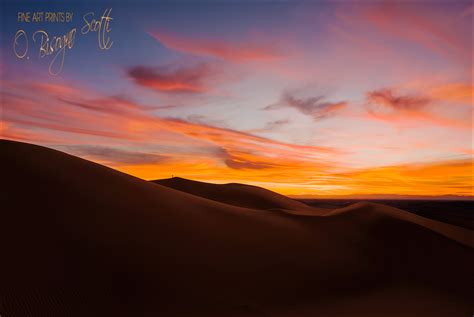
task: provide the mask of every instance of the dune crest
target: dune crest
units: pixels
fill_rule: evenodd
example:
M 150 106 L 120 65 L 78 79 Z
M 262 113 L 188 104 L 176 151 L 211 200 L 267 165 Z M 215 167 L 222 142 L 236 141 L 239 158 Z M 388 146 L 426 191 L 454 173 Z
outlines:
M 235 206 L 256 209 L 268 210 L 269 209 L 286 209 L 296 211 L 312 213 L 323 213 L 328 211 L 326 209 L 314 208 L 285 196 L 260 187 L 236 183 L 222 184 L 216 184 L 190 180 L 178 177 L 172 178 L 156 180 L 151 182 L 158 184 L 197 196 L 224 203 Z

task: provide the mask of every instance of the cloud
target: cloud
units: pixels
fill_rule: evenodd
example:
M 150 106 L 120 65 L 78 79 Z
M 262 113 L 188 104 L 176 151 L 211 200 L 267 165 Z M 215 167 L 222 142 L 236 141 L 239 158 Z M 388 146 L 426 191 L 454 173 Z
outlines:
M 80 94 L 80 91 L 74 87 L 62 84 L 52 83 L 38 82 L 31 83 L 29 87 L 31 91 L 40 92 L 44 92 L 44 91 L 48 92 L 48 94 L 57 96 L 72 95 L 76 95 Z
M 312 160 L 321 155 L 325 155 L 329 154 L 334 155 L 341 154 L 341 151 L 330 147 L 307 145 L 291 144 L 261 137 L 248 133 L 231 129 L 217 127 L 201 123 L 193 123 L 185 120 L 173 118 L 154 118 L 152 121 L 162 128 L 168 129 L 195 139 L 212 143 L 212 144 L 224 147 L 228 150 L 233 150 L 237 149 L 274 156 L 291 157 L 298 159 Z
M 53 134 L 41 131 L 32 131 L 27 128 L 17 126 L 11 122 L 1 121 L 0 124 L 0 132 L 1 138 L 19 141 L 25 142 L 29 142 L 33 141 L 38 143 L 42 143 L 46 144 L 63 142 L 63 139 L 54 135 Z
M 79 127 L 70 125 L 66 122 L 62 124 L 49 122 L 44 122 L 33 120 L 13 118 L 7 118 L 6 120 L 11 123 L 23 126 L 26 126 L 62 132 L 93 136 L 110 138 L 119 139 L 126 139 L 133 140 L 133 136 L 129 134 L 122 132 L 114 132 L 110 129 L 106 130 L 102 129 L 92 129 Z M 30 139 L 33 141 L 35 138 Z M 31 134 L 32 136 L 36 134 Z
M 87 110 L 91 110 L 107 114 L 120 114 L 124 115 L 128 114 L 132 115 L 138 111 L 145 111 L 163 107 L 146 107 L 136 103 L 126 98 L 119 96 L 106 96 L 108 97 L 97 98 L 95 99 L 81 100 L 76 97 L 73 98 L 69 97 L 61 97 L 57 99 L 70 105 L 82 108 Z
M 276 120 L 267 122 L 262 128 L 258 128 L 249 130 L 246 131 L 249 133 L 262 133 L 278 131 L 279 128 L 282 127 L 286 126 L 292 122 L 288 119 L 279 119 L 281 120 Z
M 225 120 L 214 119 L 210 116 L 208 115 L 204 115 L 192 114 L 187 116 L 186 116 L 184 121 L 186 121 L 190 123 L 194 123 L 200 125 L 204 125 L 218 127 L 223 127 L 227 126 Z
M 430 104 L 431 100 L 427 97 L 416 95 L 403 95 L 397 94 L 395 90 L 386 88 L 386 89 L 377 90 L 367 93 L 367 101 L 369 108 L 379 106 L 385 109 L 389 109 L 395 111 L 407 112 L 420 111 L 426 109 Z
M 347 106 L 347 102 L 343 101 L 339 102 L 327 102 L 323 96 L 312 97 L 306 98 L 296 98 L 292 93 L 285 92 L 278 103 L 265 107 L 264 110 L 270 110 L 279 108 L 284 107 L 290 107 L 295 109 L 304 114 L 312 117 L 316 121 L 327 118 L 333 116 L 338 112 Z
M 396 89 L 385 88 L 379 90 L 371 91 L 366 94 L 365 108 L 370 117 L 374 119 L 400 124 L 406 122 L 422 120 L 438 126 L 460 128 L 464 129 L 471 127 L 471 123 L 461 119 L 449 117 L 435 112 L 435 104 L 432 98 L 422 94 L 403 94 Z M 449 96 L 445 96 L 447 99 Z
M 218 152 L 218 156 L 222 159 L 226 166 L 232 169 L 239 170 L 246 169 L 255 170 L 266 169 L 270 169 L 276 166 L 270 162 L 263 161 L 261 156 L 256 155 L 246 152 L 237 152 L 239 151 L 231 152 L 224 148 L 220 148 Z
M 252 43 L 248 41 L 243 41 L 239 43 L 235 43 L 223 41 L 199 39 L 162 32 L 155 31 L 147 33 L 168 48 L 181 52 L 190 54 L 217 57 L 218 58 L 237 62 L 258 61 L 269 61 L 281 58 L 283 56 L 278 53 L 276 48 L 272 44 Z
M 2 102 L 2 120 L 12 128 L 21 128 L 30 130 L 31 141 L 35 141 L 35 135 L 42 133 L 37 129 L 52 131 L 118 139 L 135 139 L 136 137 L 120 128 L 121 124 L 121 120 L 110 120 L 111 116 L 109 117 L 92 113 L 90 110 L 95 107 L 96 100 L 92 100 L 82 99 L 81 95 L 77 95 L 73 93 L 59 97 L 54 93 L 47 89 L 42 91 L 34 91 L 33 95 L 23 94 L 16 94 L 15 91 L 1 94 Z M 29 83 L 25 83 L 24 86 L 17 88 L 23 91 L 31 91 Z M 79 107 L 86 102 L 90 103 L 88 107 Z M 114 108 L 114 104 L 109 104 L 112 110 Z M 33 83 L 31 87 L 36 87 Z M 69 102 L 65 102 L 66 98 Z
M 128 151 L 130 150 L 123 150 L 119 148 L 115 148 L 95 145 L 84 145 L 80 146 L 66 146 L 65 149 L 69 152 L 79 156 L 112 165 L 112 166 L 119 165 L 130 165 L 153 164 L 163 163 L 168 158 L 165 156 L 151 153 Z
M 430 94 L 433 98 L 453 102 L 457 102 L 467 104 L 472 104 L 473 100 L 474 91 L 474 87 L 472 84 L 460 83 L 450 83 L 448 84 L 440 85 L 435 87 L 431 89 Z
M 20 91 L 30 91 L 26 84 L 6 94 L 2 124 L 2 136 L 38 143 L 61 144 L 60 148 L 72 153 L 110 166 L 139 177 L 150 179 L 168 177 L 172 174 L 197 179 L 222 182 L 244 182 L 262 186 L 287 194 L 312 194 L 316 193 L 333 194 L 381 193 L 402 194 L 469 194 L 472 189 L 472 160 L 453 161 L 428 164 L 409 164 L 359 170 L 349 169 L 345 154 L 334 148 L 286 143 L 231 129 L 221 128 L 204 123 L 157 116 L 138 103 L 128 99 L 99 95 L 92 91 L 82 90 L 82 94 L 75 94 L 72 89 L 59 89 L 61 96 L 49 89 L 18 97 Z M 398 101 L 391 103 L 400 105 L 400 95 L 394 93 L 381 95 Z M 397 106 L 396 109 L 427 110 L 421 106 Z M 116 107 L 121 111 L 107 111 L 108 107 Z M 103 107 L 96 105 L 99 100 L 105 101 Z M 44 104 L 37 101 L 44 100 Z
M 433 195 L 431 196 L 452 194 L 457 195 L 473 195 L 473 178 L 471 177 L 473 170 L 473 163 L 472 159 L 467 159 L 449 160 L 433 162 L 423 162 L 377 167 L 355 170 L 333 175 L 331 182 L 335 184 L 346 185 L 349 190 L 346 194 L 357 194 L 369 192 L 375 194 L 425 195 Z
M 138 85 L 149 88 L 155 91 L 173 93 L 202 93 L 207 91 L 208 89 L 205 84 L 208 79 L 215 73 L 207 64 L 199 64 L 199 65 L 187 67 L 177 67 L 177 68 L 170 66 L 159 67 L 137 66 L 129 68 L 127 71 L 128 76 Z
M 277 129 L 282 126 L 288 125 L 291 121 L 288 119 L 279 119 L 281 120 L 277 120 L 269 122 L 268 122 L 263 130 L 267 130 L 270 131 L 276 129 Z
M 124 97 L 98 95 L 92 91 L 83 90 L 81 94 L 72 93 L 73 89 L 62 89 L 63 93 L 59 96 L 46 89 L 30 95 L 21 96 L 14 90 L 8 93 L 3 93 L 4 107 L 3 120 L 13 138 L 34 142 L 46 143 L 45 138 L 53 136 L 62 140 L 59 144 L 79 144 L 111 147 L 115 144 L 119 148 L 127 144 L 140 144 L 145 147 L 152 144 L 163 147 L 168 146 L 181 147 L 177 157 L 186 156 L 186 149 L 194 153 L 197 147 L 204 148 L 214 147 L 225 148 L 228 153 L 225 157 L 220 156 L 219 160 L 231 168 L 260 168 L 269 166 L 271 161 L 280 160 L 305 161 L 312 165 L 320 165 L 323 157 L 341 154 L 339 150 L 329 147 L 292 144 L 257 136 L 250 133 L 215 126 L 199 121 L 193 121 L 158 116 L 142 105 Z M 96 158 L 103 157 L 108 153 L 102 148 L 89 148 L 89 155 L 94 154 Z M 126 153 L 117 156 L 117 164 L 122 164 L 124 159 L 131 157 Z M 25 83 L 17 88 L 28 91 L 30 83 Z M 208 159 L 216 161 L 215 154 L 208 153 Z M 191 154 L 186 160 L 202 159 Z M 112 155 L 107 155 L 108 159 L 113 160 Z M 323 165 L 330 165 L 329 161 L 325 161 Z M 173 152 L 165 155 L 172 156 Z M 112 161 L 106 164 L 113 165 Z
M 346 22 L 350 28 L 356 30 L 361 27 L 370 27 L 380 34 L 384 42 L 389 42 L 391 38 L 398 39 L 425 49 L 453 60 L 461 60 L 465 62 L 471 60 L 469 34 L 469 22 L 459 17 L 469 13 L 469 7 L 463 11 L 455 10 L 447 10 L 439 5 L 428 6 L 421 3 L 400 3 L 392 1 L 381 1 L 374 5 L 358 7 L 344 13 L 347 6 L 341 5 L 338 11 L 338 16 Z

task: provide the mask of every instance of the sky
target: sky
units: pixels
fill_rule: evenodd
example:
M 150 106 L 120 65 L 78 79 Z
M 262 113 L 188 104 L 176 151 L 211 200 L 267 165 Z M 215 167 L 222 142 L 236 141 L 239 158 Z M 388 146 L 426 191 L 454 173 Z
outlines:
M 102 2 L 78 1 L 44 3 L 2 0 L 0 30 L 1 138 L 43 145 L 94 161 L 147 180 L 176 176 L 215 183 L 237 182 L 261 186 L 290 196 L 309 197 L 356 195 L 442 196 L 446 195 L 473 196 L 473 23 L 474 7 L 471 1 L 113 1 Z M 72 21 L 51 21 L 60 14 L 51 15 L 48 21 L 19 21 L 19 12 L 71 12 Z M 45 34 L 57 45 L 42 51 Z M 87 28 L 94 18 L 102 24 L 94 24 L 98 31 Z M 110 20 L 100 19 L 110 9 Z

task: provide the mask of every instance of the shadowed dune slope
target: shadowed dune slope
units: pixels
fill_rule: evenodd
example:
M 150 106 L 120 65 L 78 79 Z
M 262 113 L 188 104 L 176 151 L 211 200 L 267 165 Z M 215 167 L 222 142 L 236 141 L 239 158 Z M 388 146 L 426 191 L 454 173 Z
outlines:
M 194 195 L 236 206 L 248 208 L 265 210 L 277 208 L 278 209 L 286 209 L 296 211 L 305 211 L 310 212 L 327 211 L 326 209 L 314 208 L 285 196 L 260 187 L 236 183 L 222 184 L 215 184 L 190 180 L 178 177 L 171 178 L 151 181 L 152 182 Z
M 441 222 L 436 220 L 430 219 L 393 207 L 371 202 L 358 202 L 347 207 L 336 209 L 324 214 L 323 216 L 332 217 L 343 214 L 347 216 L 350 214 L 354 214 L 358 217 L 382 217 L 384 216 L 405 221 L 422 226 L 440 234 L 454 241 L 456 241 L 469 247 L 474 248 L 474 231 L 469 229 Z
M 0 315 L 5 316 L 187 316 L 218 317 L 271 316 L 286 317 L 337 316 L 465 316 L 472 313 L 472 285 L 469 278 L 474 264 L 473 249 L 433 230 L 424 220 L 407 218 L 398 210 L 383 210 L 384 206 L 373 204 L 355 205 L 327 216 L 305 216 L 271 210 L 267 211 L 230 206 L 138 179 L 97 164 L 46 148 L 17 142 L 0 141 L 2 185 L 0 220 Z M 465 230 L 453 235 L 464 236 Z

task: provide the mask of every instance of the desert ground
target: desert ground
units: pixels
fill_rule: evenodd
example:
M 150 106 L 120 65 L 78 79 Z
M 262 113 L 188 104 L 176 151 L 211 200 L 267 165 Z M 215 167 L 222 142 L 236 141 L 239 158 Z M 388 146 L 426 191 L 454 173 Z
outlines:
M 62 152 L 30 144 L 3 140 L 1 145 L 2 188 L 0 222 L 0 313 L 1 317 L 46 316 L 185 316 L 208 317 L 416 316 L 471 316 L 474 312 L 472 269 L 474 265 L 474 234 L 469 228 L 432 219 L 388 205 L 361 201 L 341 207 L 327 206 L 313 207 L 262 188 L 240 184 L 216 185 L 176 178 L 149 182 Z

